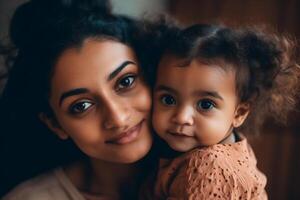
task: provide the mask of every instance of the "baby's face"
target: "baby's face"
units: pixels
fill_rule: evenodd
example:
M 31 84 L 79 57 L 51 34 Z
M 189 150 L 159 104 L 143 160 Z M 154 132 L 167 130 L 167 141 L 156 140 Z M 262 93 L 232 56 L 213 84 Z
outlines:
M 206 146 L 219 143 L 225 138 L 232 133 L 232 128 L 240 125 L 240 117 L 237 111 L 238 107 L 235 85 L 235 73 L 231 70 L 226 71 L 217 66 L 203 64 L 195 60 L 185 67 L 183 61 L 173 56 L 165 56 L 160 63 L 157 75 L 157 79 L 154 91 L 154 103 L 153 116 L 152 120 L 154 128 L 159 136 L 163 139 L 175 150 L 183 152 L 187 151 L 199 146 Z

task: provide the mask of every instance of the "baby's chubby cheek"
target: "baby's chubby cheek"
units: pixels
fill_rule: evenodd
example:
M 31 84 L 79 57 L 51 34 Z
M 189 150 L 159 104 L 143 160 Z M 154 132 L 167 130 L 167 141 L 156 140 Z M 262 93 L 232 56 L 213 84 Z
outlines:
M 157 135 L 162 136 L 166 129 L 167 124 L 165 119 L 164 118 L 164 113 L 160 112 L 159 111 L 156 107 L 154 102 L 152 116 L 152 124 L 154 131 L 155 129 L 156 134 L 159 134 Z
M 204 123 L 196 123 L 196 129 L 195 134 L 196 132 L 196 137 L 201 144 L 206 145 L 211 145 L 219 143 L 220 141 L 226 137 L 228 133 L 231 129 L 231 123 L 223 120 L 209 120 Z

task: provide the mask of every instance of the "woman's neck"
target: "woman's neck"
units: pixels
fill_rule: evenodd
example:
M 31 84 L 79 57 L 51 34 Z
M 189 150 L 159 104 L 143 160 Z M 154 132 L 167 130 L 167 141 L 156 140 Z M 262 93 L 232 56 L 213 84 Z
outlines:
M 132 164 L 120 164 L 107 162 L 99 160 L 91 159 L 90 161 L 77 163 L 65 169 L 66 173 L 74 184 L 80 191 L 92 194 L 99 195 L 109 196 L 120 200 L 120 196 L 124 197 L 125 194 L 137 194 L 137 191 L 139 183 L 138 178 L 141 173 L 142 168 L 140 163 Z

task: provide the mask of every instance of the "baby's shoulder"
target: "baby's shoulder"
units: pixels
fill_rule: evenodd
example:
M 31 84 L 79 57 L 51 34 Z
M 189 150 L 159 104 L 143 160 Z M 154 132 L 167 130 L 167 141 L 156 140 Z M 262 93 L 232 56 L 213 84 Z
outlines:
M 187 157 L 188 161 L 190 167 L 196 167 L 194 166 L 202 167 L 211 169 L 215 169 L 215 167 L 224 168 L 228 168 L 228 170 L 233 169 L 232 165 L 239 167 L 241 165 L 251 164 L 251 165 L 255 164 L 255 156 L 251 152 L 251 148 L 247 142 L 248 141 L 244 138 L 239 141 L 235 143 L 227 144 L 217 144 L 205 147 L 195 149 L 185 155 Z
M 241 148 L 239 144 L 219 144 L 203 148 L 195 149 L 188 154 L 186 160 L 186 166 L 185 170 L 188 175 L 192 175 L 192 177 L 197 177 L 204 180 L 207 179 L 212 180 L 217 178 L 218 179 L 226 182 L 229 178 L 232 179 L 238 178 L 243 174 L 242 176 L 246 176 L 251 175 L 248 171 L 252 171 L 256 168 L 254 164 L 254 160 L 249 154 L 245 147 Z
M 199 148 L 195 149 L 186 155 L 189 165 L 194 166 L 201 166 L 201 167 L 205 166 L 218 165 L 222 165 L 224 164 L 224 160 L 231 158 L 232 154 L 231 155 L 231 150 L 229 147 L 228 149 L 226 145 L 214 145 L 209 147 Z
M 264 188 L 266 184 L 266 177 L 257 168 L 255 164 L 256 163 L 247 150 L 246 145 L 236 144 L 227 144 L 225 145 L 219 145 L 206 148 L 196 149 L 190 153 L 186 168 L 186 182 L 188 183 L 189 187 L 188 193 L 196 193 L 199 189 L 204 190 L 205 187 L 209 194 L 214 194 L 222 196 L 227 196 L 231 194 L 238 195 L 259 195 L 264 193 Z M 229 188 L 236 188 L 233 190 Z

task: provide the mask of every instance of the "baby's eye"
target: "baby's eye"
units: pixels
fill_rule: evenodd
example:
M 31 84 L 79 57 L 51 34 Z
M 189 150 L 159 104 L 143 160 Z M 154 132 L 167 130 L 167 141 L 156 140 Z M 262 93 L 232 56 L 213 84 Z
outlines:
M 204 111 L 207 111 L 213 109 L 215 106 L 214 102 L 210 100 L 206 99 L 202 100 L 201 100 L 197 102 L 197 109 Z
M 127 76 L 126 76 L 120 79 L 117 83 L 117 90 L 125 89 L 131 87 L 135 81 L 136 80 L 136 76 L 134 75 L 129 75 Z
M 164 95 L 161 97 L 161 101 L 164 105 L 171 106 L 176 104 L 176 102 L 175 98 L 170 95 Z
M 91 102 L 83 101 L 84 102 L 79 102 L 71 106 L 69 110 L 70 110 L 70 113 L 75 114 L 79 114 L 83 113 L 90 108 L 93 104 Z

